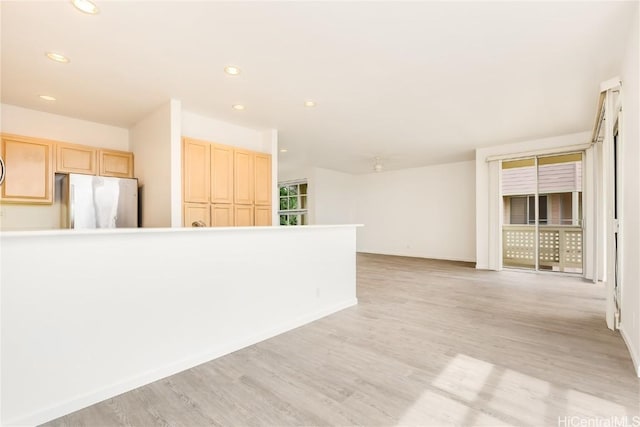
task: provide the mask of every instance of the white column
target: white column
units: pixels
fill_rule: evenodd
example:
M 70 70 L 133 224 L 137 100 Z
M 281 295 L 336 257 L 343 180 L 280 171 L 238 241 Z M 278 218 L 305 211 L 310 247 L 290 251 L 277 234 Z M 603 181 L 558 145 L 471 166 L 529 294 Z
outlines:
M 596 218 L 597 214 L 597 170 L 596 147 L 592 146 L 585 151 L 584 164 L 584 175 L 585 183 L 583 195 L 583 202 L 584 230 L 583 247 L 584 273 L 586 279 L 597 280 L 597 268 L 598 262 L 596 246 L 597 236 L 597 222 Z
M 489 257 L 489 269 L 494 270 L 502 270 L 502 229 L 503 219 L 501 197 L 501 160 L 489 161 L 489 189 L 488 193 L 489 219 L 488 223 L 489 237 L 488 241 L 489 245 L 488 251 Z

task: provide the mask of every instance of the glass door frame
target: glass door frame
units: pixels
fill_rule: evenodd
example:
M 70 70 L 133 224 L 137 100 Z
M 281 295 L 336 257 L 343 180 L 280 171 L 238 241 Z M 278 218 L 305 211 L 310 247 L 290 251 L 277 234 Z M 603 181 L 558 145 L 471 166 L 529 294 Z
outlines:
M 585 228 L 586 222 L 583 217 L 587 211 L 585 194 L 586 186 L 585 168 L 586 164 L 586 154 L 584 149 L 582 150 L 572 150 L 557 152 L 536 154 L 529 156 L 509 158 L 501 160 L 504 162 L 531 159 L 534 161 L 535 174 L 536 183 L 534 197 L 534 259 L 533 268 L 531 269 L 525 267 L 509 266 L 504 266 L 504 250 L 501 262 L 502 268 L 513 269 L 521 269 L 538 272 L 548 273 L 577 274 L 584 275 L 585 271 L 585 237 L 586 233 Z M 581 167 L 581 190 L 582 196 L 578 202 L 580 205 L 581 214 L 578 219 L 580 229 L 582 234 L 581 247 L 581 262 L 580 273 L 576 273 L 563 271 L 555 271 L 540 268 L 540 182 L 539 159 L 542 158 L 561 156 L 579 154 Z M 501 229 L 499 238 L 503 239 L 503 233 Z M 550 215 L 547 211 L 547 221 L 550 221 Z M 549 205 L 549 199 L 547 199 L 547 210 Z M 527 207 L 526 218 L 529 214 Z M 572 198 L 572 210 L 574 200 Z M 572 223 L 573 221 L 573 212 L 572 214 Z M 504 242 L 500 244 L 503 246 Z

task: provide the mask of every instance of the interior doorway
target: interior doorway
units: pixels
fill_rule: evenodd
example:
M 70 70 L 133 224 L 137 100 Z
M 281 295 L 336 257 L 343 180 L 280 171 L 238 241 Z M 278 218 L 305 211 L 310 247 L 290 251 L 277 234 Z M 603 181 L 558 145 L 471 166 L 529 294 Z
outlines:
M 583 152 L 561 154 L 545 155 L 502 161 L 501 176 L 503 223 L 502 234 L 502 262 L 504 267 L 527 269 L 537 271 L 551 271 L 583 274 L 583 238 L 584 234 L 583 211 Z

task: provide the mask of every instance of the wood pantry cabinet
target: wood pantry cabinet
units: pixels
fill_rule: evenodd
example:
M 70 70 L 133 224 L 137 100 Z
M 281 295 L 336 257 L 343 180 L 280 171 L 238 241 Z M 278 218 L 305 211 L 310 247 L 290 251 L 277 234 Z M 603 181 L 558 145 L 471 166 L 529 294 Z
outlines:
M 54 181 L 53 162 L 53 142 L 42 139 L 10 135 L 4 134 L 1 139 L 0 148 L 0 154 L 5 163 L 6 173 L 4 182 L 0 186 L 0 202 L 6 202 L 32 204 L 51 204 L 53 200 L 53 185 Z
M 271 225 L 271 155 L 219 144 L 183 137 L 183 202 L 185 207 L 184 226 L 188 227 L 192 226 L 191 216 L 187 217 L 187 205 L 189 210 L 195 209 L 196 204 L 209 206 L 210 219 L 207 224 L 214 227 L 227 226 Z

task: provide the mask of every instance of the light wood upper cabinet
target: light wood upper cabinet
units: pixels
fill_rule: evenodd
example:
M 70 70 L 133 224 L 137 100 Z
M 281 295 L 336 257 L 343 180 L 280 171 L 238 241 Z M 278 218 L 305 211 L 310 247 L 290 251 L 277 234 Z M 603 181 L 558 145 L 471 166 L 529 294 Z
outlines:
M 224 203 L 230 204 L 234 202 L 234 151 L 232 147 L 212 144 L 210 148 L 211 154 L 211 196 L 210 201 L 217 204 Z
M 235 204 L 253 204 L 254 200 L 254 169 L 253 164 L 254 156 L 252 152 L 244 150 L 235 150 L 234 157 L 234 200 Z
M 53 142 L 41 139 L 7 135 L 2 135 L 0 146 L 0 153 L 5 163 L 6 173 L 4 182 L 0 187 L 0 201 L 30 204 L 51 204 L 53 200 L 53 182 L 54 178 L 53 167 Z
M 253 206 L 249 205 L 234 205 L 234 222 L 235 226 L 254 226 L 254 217 Z
M 183 138 L 183 194 L 184 202 L 195 202 L 208 203 L 210 200 L 210 164 L 211 160 L 210 153 L 210 143 L 187 138 Z
M 254 156 L 254 187 L 255 191 L 254 200 L 255 205 L 271 205 L 272 194 L 271 177 L 271 156 L 267 154 L 257 153 Z
M 255 226 L 272 226 L 272 217 L 271 206 L 255 206 L 254 211 L 255 209 L 254 216 L 254 222 Z
M 211 204 L 211 226 L 216 227 L 230 227 L 234 226 L 234 209 L 232 204 Z
M 98 151 L 99 175 L 104 176 L 127 178 L 134 178 L 134 172 L 133 153 L 129 152 L 112 150 L 106 150 L 102 149 Z
M 79 145 L 60 143 L 56 143 L 56 153 L 55 172 L 60 173 L 77 173 L 95 175 L 97 172 L 97 149 L 90 147 Z
M 195 225 L 198 224 L 203 224 L 208 227 L 211 225 L 210 218 L 210 204 L 184 203 L 183 222 L 184 227 L 190 227 L 203 226 L 201 225 Z

